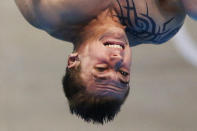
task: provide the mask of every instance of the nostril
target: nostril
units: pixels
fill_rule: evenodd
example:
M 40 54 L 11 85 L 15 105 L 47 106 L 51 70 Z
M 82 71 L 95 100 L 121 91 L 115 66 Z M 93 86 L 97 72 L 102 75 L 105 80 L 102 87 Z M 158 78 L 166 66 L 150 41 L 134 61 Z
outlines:
M 122 59 L 121 55 L 117 54 L 114 54 L 110 56 L 112 57 L 110 58 L 115 59 Z

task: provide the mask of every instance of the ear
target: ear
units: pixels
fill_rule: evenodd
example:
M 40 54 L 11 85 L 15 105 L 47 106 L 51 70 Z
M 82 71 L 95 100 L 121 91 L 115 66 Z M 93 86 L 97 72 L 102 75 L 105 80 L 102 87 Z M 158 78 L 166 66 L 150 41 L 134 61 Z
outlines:
M 68 58 L 68 66 L 66 66 L 70 69 L 71 68 L 77 67 L 80 63 L 78 55 L 78 53 L 71 53 Z

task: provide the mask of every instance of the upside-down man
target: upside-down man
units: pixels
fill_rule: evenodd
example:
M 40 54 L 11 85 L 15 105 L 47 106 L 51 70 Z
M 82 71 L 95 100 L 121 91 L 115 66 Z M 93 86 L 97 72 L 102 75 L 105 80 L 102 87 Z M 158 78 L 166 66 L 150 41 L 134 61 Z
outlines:
M 149 43 L 156 44 L 160 44 L 165 42 L 172 38 L 179 30 L 183 24 L 186 14 L 197 20 L 197 0 L 15 0 L 19 8 L 23 15 L 29 23 L 38 28 L 44 30 L 53 37 L 73 43 L 74 47 L 73 53 L 68 57 L 68 65 L 66 70 L 66 74 L 63 79 L 63 86 L 66 96 L 68 99 L 71 112 L 81 116 L 84 120 L 102 123 L 113 119 L 115 115 L 119 112 L 121 106 L 125 100 L 129 92 L 129 87 L 131 60 L 131 47 L 136 45 Z

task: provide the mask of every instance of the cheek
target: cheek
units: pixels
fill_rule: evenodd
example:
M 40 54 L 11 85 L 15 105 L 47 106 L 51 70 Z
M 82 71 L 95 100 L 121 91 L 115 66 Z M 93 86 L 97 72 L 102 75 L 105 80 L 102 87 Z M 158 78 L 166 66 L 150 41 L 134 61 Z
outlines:
M 130 65 L 131 65 L 132 57 L 132 53 L 131 49 L 127 49 L 125 55 L 125 62 L 129 64 Z
M 100 55 L 104 52 L 105 52 L 105 46 L 101 45 L 101 43 L 96 44 L 98 43 L 94 44 L 96 43 L 91 43 L 93 44 L 90 48 L 89 46 L 89 50 L 88 50 L 90 55 L 94 56 L 95 54 L 95 56 Z
M 107 58 L 105 57 L 109 55 L 109 53 L 105 48 L 101 47 L 98 47 L 93 49 L 89 52 L 89 56 L 90 54 L 92 58 L 93 56 L 93 58 L 99 60 L 100 59 Z

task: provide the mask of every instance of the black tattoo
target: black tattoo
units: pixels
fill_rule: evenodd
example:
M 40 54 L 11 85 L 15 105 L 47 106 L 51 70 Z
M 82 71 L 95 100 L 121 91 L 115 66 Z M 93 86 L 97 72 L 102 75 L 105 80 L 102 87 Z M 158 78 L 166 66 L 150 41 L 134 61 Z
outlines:
M 178 32 L 182 25 L 177 27 L 173 29 L 166 29 L 169 24 L 175 19 L 174 17 L 165 22 L 162 26 L 158 25 L 152 17 L 150 17 L 147 2 L 146 5 L 146 14 L 140 13 L 141 14 L 137 14 L 136 6 L 135 5 L 134 0 L 126 0 L 126 3 L 127 5 L 123 7 L 120 3 L 120 0 L 117 0 L 118 4 L 120 8 L 120 12 L 118 16 L 120 20 L 123 25 L 126 25 L 126 32 L 130 41 L 130 45 L 133 46 L 143 43 L 152 43 L 159 44 L 163 43 L 167 41 L 171 38 Z M 134 15 L 134 22 L 132 23 L 130 15 L 131 15 L 132 12 Z M 123 8 L 126 9 L 126 15 L 124 15 Z

